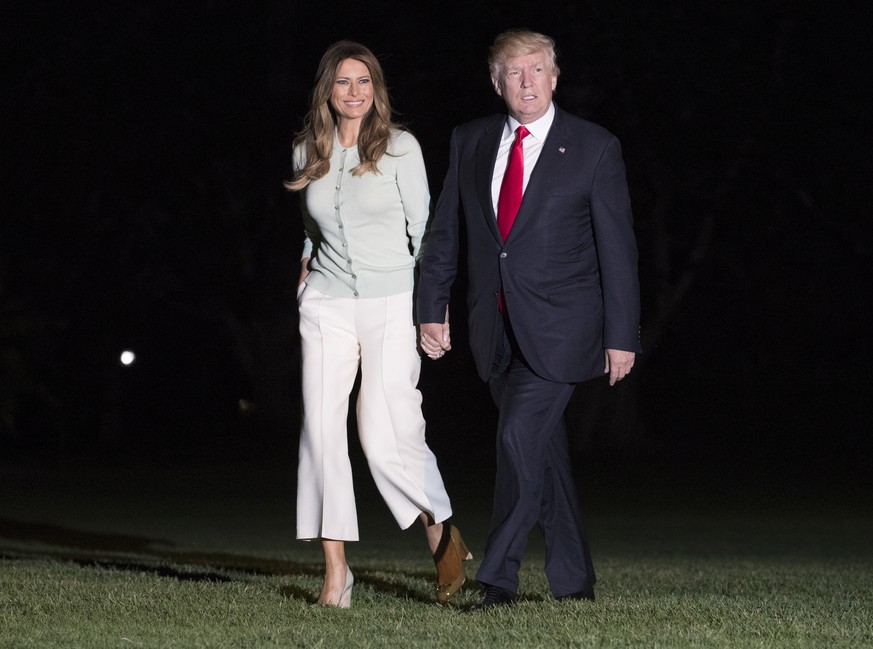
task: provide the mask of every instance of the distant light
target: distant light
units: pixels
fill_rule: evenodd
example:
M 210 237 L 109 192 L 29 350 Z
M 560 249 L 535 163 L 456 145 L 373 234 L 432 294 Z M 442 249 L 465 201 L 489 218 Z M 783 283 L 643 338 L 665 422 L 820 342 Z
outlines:
M 129 350 L 126 350 L 121 353 L 120 360 L 123 365 L 128 366 L 134 362 L 136 358 L 134 352 Z

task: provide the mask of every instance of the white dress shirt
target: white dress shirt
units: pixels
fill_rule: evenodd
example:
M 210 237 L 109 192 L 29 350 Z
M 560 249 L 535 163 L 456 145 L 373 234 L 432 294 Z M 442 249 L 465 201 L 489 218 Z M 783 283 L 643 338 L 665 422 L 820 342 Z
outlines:
M 531 173 L 542 150 L 543 145 L 554 119 L 555 113 L 555 105 L 551 103 L 547 113 L 537 120 L 525 125 L 530 133 L 523 141 L 524 165 L 523 192 L 526 190 Z M 516 137 L 515 131 L 520 124 L 514 117 L 507 116 L 499 146 L 492 181 L 492 198 L 495 216 L 497 212 L 498 199 L 503 178 L 508 162 L 511 149 Z

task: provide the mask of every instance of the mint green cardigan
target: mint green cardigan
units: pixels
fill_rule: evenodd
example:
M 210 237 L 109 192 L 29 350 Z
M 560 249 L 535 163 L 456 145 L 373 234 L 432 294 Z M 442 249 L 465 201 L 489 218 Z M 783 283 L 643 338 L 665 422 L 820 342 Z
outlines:
M 305 281 L 309 285 L 328 296 L 354 298 L 373 298 L 389 296 L 412 290 L 414 268 L 421 252 L 422 239 L 429 214 L 430 195 L 420 144 L 407 131 L 394 130 L 387 151 L 378 164 L 379 172 L 353 176 L 352 171 L 359 163 L 358 147 L 343 148 L 335 136 L 329 171 L 324 177 L 312 182 L 301 191 L 301 209 L 306 237 L 302 257 L 309 257 L 311 271 Z M 305 154 L 299 146 L 294 153 L 295 172 L 305 164 Z

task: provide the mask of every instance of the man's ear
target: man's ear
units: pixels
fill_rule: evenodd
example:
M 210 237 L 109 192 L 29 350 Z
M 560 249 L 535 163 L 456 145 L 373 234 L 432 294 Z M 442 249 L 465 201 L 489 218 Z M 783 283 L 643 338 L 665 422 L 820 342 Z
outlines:
M 496 93 L 500 96 L 502 97 L 502 93 L 499 82 L 496 78 L 492 77 L 491 80 Z

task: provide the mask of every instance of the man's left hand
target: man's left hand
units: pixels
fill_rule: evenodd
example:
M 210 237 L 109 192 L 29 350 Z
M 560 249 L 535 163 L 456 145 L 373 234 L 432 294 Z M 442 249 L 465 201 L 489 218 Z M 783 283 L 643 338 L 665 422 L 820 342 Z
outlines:
M 609 373 L 609 385 L 612 386 L 629 374 L 634 364 L 635 357 L 635 353 L 626 351 L 611 349 L 605 349 L 605 364 L 604 373 Z

